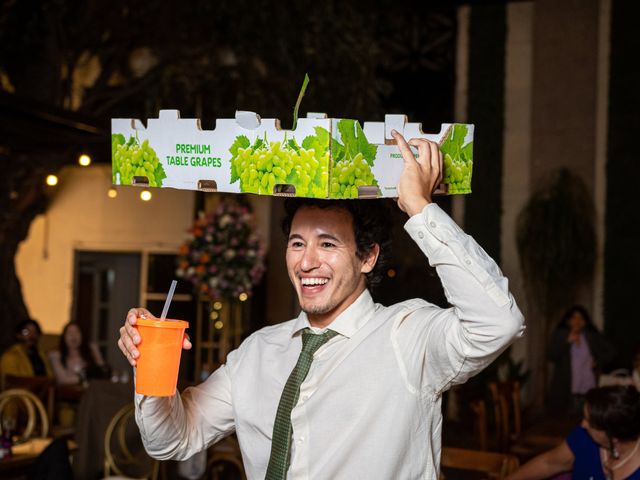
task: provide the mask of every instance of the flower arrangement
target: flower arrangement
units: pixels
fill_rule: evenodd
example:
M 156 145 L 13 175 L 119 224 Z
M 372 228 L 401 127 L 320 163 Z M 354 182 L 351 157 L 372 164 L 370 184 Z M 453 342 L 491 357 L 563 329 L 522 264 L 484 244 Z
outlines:
M 233 201 L 223 200 L 212 214 L 206 215 L 201 212 L 189 232 L 187 240 L 180 248 L 177 263 L 176 275 L 193 283 L 195 290 L 212 298 L 237 298 L 244 300 L 250 296 L 254 287 L 258 284 L 265 270 L 264 261 L 264 250 L 259 238 L 254 232 L 250 223 L 252 216 L 250 208 L 246 205 Z

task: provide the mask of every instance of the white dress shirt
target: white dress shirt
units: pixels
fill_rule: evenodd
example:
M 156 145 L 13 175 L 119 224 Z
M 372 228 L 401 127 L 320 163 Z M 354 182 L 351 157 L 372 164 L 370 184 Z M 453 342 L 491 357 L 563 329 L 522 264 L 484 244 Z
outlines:
M 428 204 L 422 212 L 409 219 L 404 227 L 437 270 L 452 308 L 444 309 L 417 298 L 386 307 L 374 303 L 367 290 L 327 327 L 339 333 L 317 351 L 292 413 L 293 441 L 288 479 L 359 479 L 437 479 L 441 447 L 441 394 L 452 385 L 462 383 L 497 357 L 524 329 L 522 316 L 496 263 L 435 204 Z M 236 431 L 248 480 L 263 479 L 268 465 L 274 419 L 283 387 L 301 351 L 301 330 L 310 325 L 305 312 L 295 319 L 259 330 L 246 339 L 205 382 L 174 397 L 136 397 L 136 417 L 146 449 L 158 459 L 184 459 Z

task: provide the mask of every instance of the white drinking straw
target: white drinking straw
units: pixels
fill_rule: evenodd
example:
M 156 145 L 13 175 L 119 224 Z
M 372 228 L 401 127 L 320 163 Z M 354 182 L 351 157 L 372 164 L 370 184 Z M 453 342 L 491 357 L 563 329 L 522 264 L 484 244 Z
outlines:
M 169 291 L 166 298 L 160 319 L 163 320 L 165 319 L 169 309 L 170 304 L 172 300 L 177 283 L 177 281 L 176 280 L 172 280 Z

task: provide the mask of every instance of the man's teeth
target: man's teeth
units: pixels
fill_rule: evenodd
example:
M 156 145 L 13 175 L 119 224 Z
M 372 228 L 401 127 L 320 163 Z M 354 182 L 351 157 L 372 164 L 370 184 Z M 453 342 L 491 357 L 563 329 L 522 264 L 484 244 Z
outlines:
M 329 279 L 323 278 L 302 278 L 301 281 L 302 285 L 323 285 L 327 283 Z

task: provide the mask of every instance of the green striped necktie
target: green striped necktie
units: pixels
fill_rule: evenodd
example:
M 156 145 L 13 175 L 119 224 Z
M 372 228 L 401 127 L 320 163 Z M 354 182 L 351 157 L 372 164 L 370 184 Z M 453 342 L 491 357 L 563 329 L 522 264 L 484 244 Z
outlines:
M 301 385 L 308 373 L 312 362 L 314 353 L 331 338 L 335 336 L 337 332 L 329 330 L 322 334 L 315 334 L 307 327 L 302 334 L 302 350 L 297 362 L 290 375 L 285 385 L 280 399 L 274 424 L 270 457 L 265 480 L 285 480 L 288 469 L 292 434 L 291 413 L 298 400 Z

